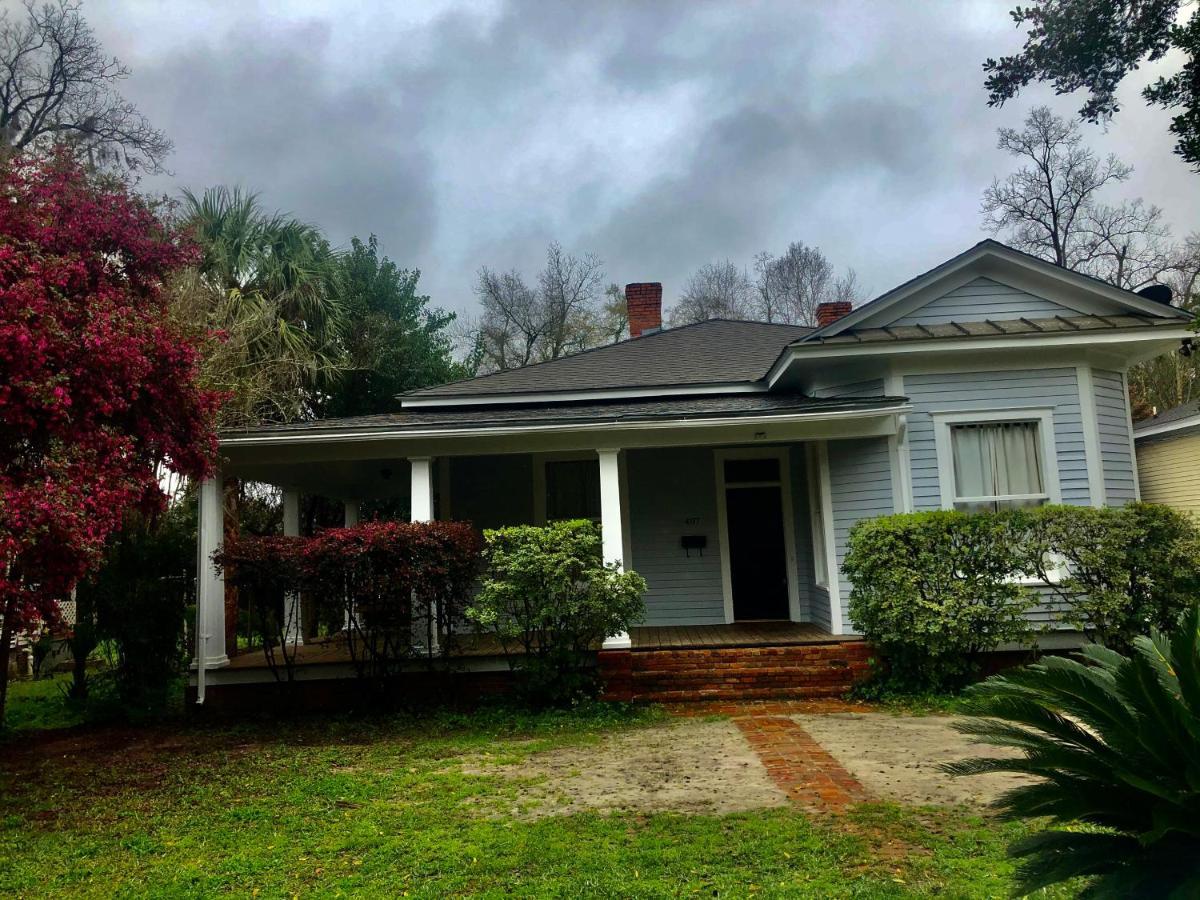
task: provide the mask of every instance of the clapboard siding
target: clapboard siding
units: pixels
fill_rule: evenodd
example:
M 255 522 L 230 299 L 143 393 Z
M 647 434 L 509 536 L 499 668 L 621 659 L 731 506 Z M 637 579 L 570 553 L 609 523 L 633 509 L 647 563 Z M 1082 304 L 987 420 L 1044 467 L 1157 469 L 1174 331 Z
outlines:
M 1130 444 L 1129 413 L 1124 383 L 1120 373 L 1096 369 L 1093 374 L 1096 398 L 1096 410 L 1105 486 L 1105 500 L 1108 505 L 1118 505 L 1135 500 L 1137 496 L 1137 486 L 1134 469 L 1135 462 Z
M 915 409 L 909 416 L 909 441 L 912 464 L 912 488 L 914 508 L 918 510 L 937 509 L 942 504 L 932 414 L 937 411 L 988 410 L 1012 407 L 1052 407 L 1058 472 L 1063 503 L 1090 503 L 1086 457 L 1075 368 L 1034 369 L 960 373 L 910 374 L 904 377 L 904 391 Z
M 854 524 L 860 520 L 894 513 L 889 447 L 886 437 L 849 440 L 831 441 L 828 449 L 834 540 L 839 573 L 846 553 L 849 533 Z M 851 585 L 842 575 L 840 581 L 844 629 L 853 631 L 848 612 L 848 601 Z
M 1200 433 L 1185 433 L 1176 435 L 1164 434 L 1139 441 L 1137 445 L 1137 460 L 1142 500 L 1149 502 L 1166 504 L 1193 514 L 1200 514 Z
M 1024 291 L 981 277 L 929 302 L 920 308 L 891 323 L 895 325 L 942 324 L 955 321 L 960 322 L 1014 319 L 1025 317 L 1041 318 L 1059 315 L 1076 316 L 1080 313 Z
M 532 457 L 528 454 L 466 457 L 450 457 L 450 509 L 453 519 L 471 522 L 481 529 L 533 523 L 533 480 Z
M 646 621 L 648 625 L 716 624 L 725 622 L 713 449 L 699 447 L 695 448 L 636 450 L 628 451 L 627 470 L 633 568 L 647 580 Z M 702 534 L 708 538 L 703 554 L 692 550 L 690 557 L 680 545 L 683 534 Z
M 837 386 L 819 389 L 813 392 L 815 396 L 823 398 L 841 397 L 852 398 L 858 398 L 882 396 L 884 392 L 882 379 L 872 379 Z
M 789 447 L 793 515 L 794 521 L 793 527 L 800 612 L 800 620 L 820 623 L 824 621 L 823 627 L 828 629 L 829 611 L 827 594 L 823 600 L 824 607 L 822 620 L 822 611 L 814 597 L 815 581 L 811 516 L 805 446 L 800 443 Z

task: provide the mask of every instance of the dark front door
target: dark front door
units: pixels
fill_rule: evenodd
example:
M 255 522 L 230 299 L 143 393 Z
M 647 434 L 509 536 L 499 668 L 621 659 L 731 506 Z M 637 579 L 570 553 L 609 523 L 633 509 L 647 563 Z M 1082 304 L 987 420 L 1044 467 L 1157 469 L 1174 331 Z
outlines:
M 731 584 L 735 620 L 789 619 L 788 588 L 781 488 L 777 485 L 767 486 L 728 487 L 726 491 L 726 511 L 729 542 Z

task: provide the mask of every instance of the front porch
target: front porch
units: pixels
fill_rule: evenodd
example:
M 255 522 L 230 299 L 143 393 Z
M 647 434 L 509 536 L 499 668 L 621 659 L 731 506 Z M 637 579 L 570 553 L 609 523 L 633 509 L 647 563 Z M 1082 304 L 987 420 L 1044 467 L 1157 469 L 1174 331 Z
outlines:
M 391 418 L 378 422 L 284 429 L 222 440 L 223 471 L 201 487 L 199 540 L 202 561 L 221 547 L 227 527 L 224 480 L 268 483 L 283 490 L 283 534 L 302 534 L 301 499 L 310 494 L 337 501 L 347 525 L 384 512 L 417 521 L 460 520 L 482 529 L 586 517 L 601 524 L 604 560 L 638 571 L 647 581 L 644 622 L 597 648 L 627 654 L 628 683 L 645 681 L 647 698 L 667 693 L 660 681 L 674 654 L 688 654 L 689 666 L 706 654 L 713 679 L 707 686 L 692 677 L 694 696 L 727 696 L 741 684 L 747 696 L 795 696 L 791 689 L 812 684 L 813 665 L 839 668 L 835 678 L 822 671 L 821 694 L 848 687 L 847 676 L 866 658 L 861 643 L 847 633 L 846 592 L 838 574 L 849 526 L 860 517 L 895 511 L 898 483 L 894 476 L 899 404 L 894 400 L 802 399 L 752 415 L 629 421 L 614 414 L 629 404 L 607 407 L 585 422 L 451 431 L 407 426 Z M 262 651 L 239 652 L 237 600 L 226 595 L 221 573 L 210 566 L 201 570 L 198 603 L 199 667 L 211 686 L 274 680 Z M 297 680 L 337 679 L 354 674 L 349 650 L 329 622 L 314 630 L 297 594 L 289 618 L 308 627 L 294 635 Z M 431 633 L 433 643 L 453 647 L 449 659 L 434 653 L 436 668 L 477 672 L 507 670 L 499 644 L 458 622 Z
M 811 623 L 756 622 L 693 626 L 644 626 L 630 629 L 630 649 L 600 651 L 597 659 L 608 699 L 650 702 L 784 698 L 818 698 L 842 696 L 867 671 L 870 648 L 857 636 L 837 636 Z M 346 638 L 334 635 L 294 647 L 294 691 L 311 692 L 312 706 L 331 700 L 334 707 L 355 702 L 355 668 Z M 495 635 L 461 633 L 434 663 L 434 670 L 456 679 L 454 693 L 470 697 L 506 691 L 509 672 L 503 649 Z M 228 689 L 256 685 L 268 691 L 279 688 L 264 651 L 255 648 L 233 657 L 225 667 L 208 673 L 210 689 L 226 706 Z M 416 659 L 400 690 L 436 695 L 445 686 L 430 683 L 429 661 Z
M 833 644 L 860 641 L 857 636 L 836 636 L 813 624 L 780 621 L 736 623 L 725 625 L 673 626 L 641 626 L 630 628 L 631 652 L 666 650 L 784 647 Z M 349 664 L 353 662 L 347 641 L 339 635 L 297 645 L 294 650 L 295 666 L 302 667 Z M 444 661 L 451 667 L 456 659 L 469 660 L 496 659 L 504 655 L 503 647 L 495 636 L 488 634 L 462 634 L 457 636 Z M 271 668 L 262 649 L 247 649 L 231 658 L 227 668 L 232 671 L 265 670 Z

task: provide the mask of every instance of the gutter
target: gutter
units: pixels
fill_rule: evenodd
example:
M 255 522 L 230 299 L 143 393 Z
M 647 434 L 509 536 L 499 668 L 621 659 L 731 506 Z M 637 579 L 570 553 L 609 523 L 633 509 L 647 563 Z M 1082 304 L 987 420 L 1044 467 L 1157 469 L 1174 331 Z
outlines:
M 220 446 L 267 446 L 279 444 L 326 442 L 336 443 L 391 439 L 416 439 L 490 437 L 550 433 L 570 433 L 603 429 L 631 432 L 669 428 L 692 429 L 744 424 L 748 425 L 787 422 L 806 422 L 836 421 L 853 418 L 872 418 L 907 412 L 913 408 L 905 401 L 888 406 L 846 409 L 820 413 L 793 413 L 789 414 L 729 416 L 718 418 L 683 418 L 625 421 L 618 419 L 600 419 L 583 422 L 517 426 L 458 428 L 451 427 L 417 429 L 387 428 L 343 432 L 335 430 L 307 430 L 220 438 Z

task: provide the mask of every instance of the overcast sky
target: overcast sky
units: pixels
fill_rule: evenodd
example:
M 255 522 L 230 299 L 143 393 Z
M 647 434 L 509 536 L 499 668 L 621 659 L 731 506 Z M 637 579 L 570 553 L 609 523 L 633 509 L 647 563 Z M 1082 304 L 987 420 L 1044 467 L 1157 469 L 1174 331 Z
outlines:
M 536 274 L 549 240 L 602 257 L 611 281 L 662 280 L 668 304 L 697 266 L 727 258 L 748 268 L 758 250 L 780 251 L 793 239 L 819 246 L 838 267 L 852 266 L 874 295 L 980 240 L 979 196 L 992 177 L 1013 167 L 995 148 L 995 128 L 1016 125 L 1037 101 L 1069 113 L 1083 98 L 1054 98 L 1048 90 L 1029 91 L 1000 111 L 986 107 L 980 62 L 1021 46 L 1004 2 L 701 3 L 541 2 L 202 2 L 190 0 L 90 0 L 83 9 L 106 47 L 134 70 L 123 92 L 175 141 L 170 177 L 148 182 L 156 189 L 236 184 L 260 192 L 264 203 L 319 225 L 338 244 L 375 232 L 393 260 L 422 270 L 422 285 L 437 305 L 470 312 L 474 272 L 482 265 Z M 1200 179 L 1173 156 L 1164 113 L 1146 108 L 1136 93 L 1155 70 L 1145 68 L 1124 86 L 1126 108 L 1106 133 L 1090 125 L 1085 131 L 1096 150 L 1116 153 L 1136 169 L 1122 193 L 1160 204 L 1178 234 L 1200 228 Z

